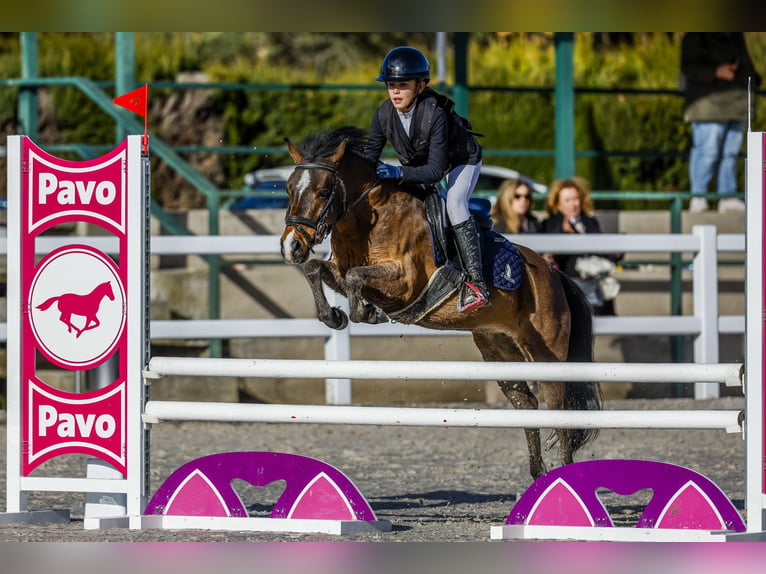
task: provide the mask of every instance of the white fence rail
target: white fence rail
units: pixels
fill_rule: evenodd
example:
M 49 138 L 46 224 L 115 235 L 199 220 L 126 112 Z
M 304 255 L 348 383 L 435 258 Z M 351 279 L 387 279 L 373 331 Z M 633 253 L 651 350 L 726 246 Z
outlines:
M 694 362 L 706 364 L 719 363 L 719 334 L 742 334 L 746 331 L 744 315 L 718 316 L 718 253 L 745 253 L 745 234 L 718 234 L 715 225 L 694 226 L 691 234 L 663 234 L 531 235 L 509 236 L 514 242 L 526 245 L 540 252 L 573 253 L 683 253 L 693 255 L 692 273 L 693 313 L 685 316 L 596 317 L 594 326 L 596 335 L 641 335 L 694 336 Z M 466 332 L 436 331 L 394 323 L 379 325 L 350 324 L 349 329 L 339 332 L 326 327 L 315 319 L 230 319 L 226 320 L 183 320 L 150 322 L 152 339 L 260 338 L 279 333 L 279 337 L 320 337 L 325 339 L 325 359 L 332 361 L 347 361 L 350 357 L 350 338 L 359 336 L 446 335 L 466 336 Z M 151 239 L 151 255 L 204 255 L 208 254 L 249 255 L 279 255 L 279 236 L 156 236 Z M 349 404 L 351 400 L 351 379 L 328 379 L 326 383 L 326 401 L 332 404 Z M 117 252 L 116 238 L 88 236 L 76 238 L 78 242 L 109 253 Z M 38 253 L 45 254 L 60 246 L 71 244 L 72 237 L 43 236 L 38 239 L 36 246 Z M 696 382 L 695 397 L 702 398 L 718 396 L 718 382 Z M 345 300 L 333 293 L 327 293 L 337 306 L 345 306 Z M 0 322 L 0 340 L 7 340 L 7 324 Z M 0 236 L 0 255 L 7 253 L 7 239 Z M 321 255 L 327 255 L 327 241 L 315 251 Z

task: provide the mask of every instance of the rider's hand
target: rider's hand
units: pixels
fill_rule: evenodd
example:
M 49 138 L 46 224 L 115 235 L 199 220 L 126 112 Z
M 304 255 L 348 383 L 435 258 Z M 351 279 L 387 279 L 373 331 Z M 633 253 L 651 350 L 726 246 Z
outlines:
M 377 166 L 376 171 L 378 177 L 382 179 L 391 179 L 400 180 L 402 176 L 402 171 L 401 167 L 384 163 L 382 163 Z

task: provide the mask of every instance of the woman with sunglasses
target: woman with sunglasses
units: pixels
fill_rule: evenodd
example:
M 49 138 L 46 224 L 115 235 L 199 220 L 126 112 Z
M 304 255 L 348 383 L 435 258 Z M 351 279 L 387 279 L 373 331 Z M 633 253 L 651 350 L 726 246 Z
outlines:
M 491 212 L 495 230 L 503 234 L 537 233 L 542 232 L 541 223 L 531 211 L 532 205 L 532 191 L 528 183 L 522 178 L 504 180 L 499 187 L 496 201 L 493 206 Z

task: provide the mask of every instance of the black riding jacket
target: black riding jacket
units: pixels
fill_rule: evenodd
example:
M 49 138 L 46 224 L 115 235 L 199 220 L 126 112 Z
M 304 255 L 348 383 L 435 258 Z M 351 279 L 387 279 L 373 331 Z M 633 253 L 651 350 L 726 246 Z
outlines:
M 448 124 L 446 112 L 438 105 L 432 89 L 426 88 L 418 97 L 410 128 L 410 136 L 408 137 L 394 107 L 390 100 L 386 100 L 378 109 L 373 118 L 365 155 L 374 161 L 378 161 L 386 144 L 390 141 L 402 166 L 402 183 L 421 184 L 432 184 L 440 182 L 448 171 L 458 165 L 475 164 L 481 159 L 481 149 L 471 134 L 465 133 L 463 137 L 471 141 L 452 142 L 448 141 Z M 454 150 L 467 150 L 454 157 Z

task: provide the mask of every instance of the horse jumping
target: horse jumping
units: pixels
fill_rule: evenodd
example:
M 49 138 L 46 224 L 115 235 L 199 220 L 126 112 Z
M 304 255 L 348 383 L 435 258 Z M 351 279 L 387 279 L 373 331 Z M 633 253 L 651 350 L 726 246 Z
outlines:
M 83 295 L 69 293 L 49 298 L 36 308 L 45 311 L 56 302 L 60 315 L 59 320 L 67 326 L 68 333 L 74 331 L 77 339 L 84 332 L 99 326 L 100 322 L 97 316 L 102 299 L 106 296 L 110 301 L 115 298 L 111 282 L 106 281 L 93 289 L 89 294 Z M 84 317 L 84 322 L 82 328 L 78 328 L 72 321 L 72 315 Z
M 580 290 L 568 276 L 551 267 L 541 255 L 523 246 L 516 246 L 523 262 L 523 280 L 516 290 L 490 289 L 492 305 L 467 314 L 458 313 L 456 292 L 412 321 L 401 313 L 421 298 L 438 268 L 421 190 L 405 187 L 392 180 L 377 180 L 374 164 L 363 155 L 365 132 L 357 128 L 347 127 L 307 136 L 298 146 L 285 140 L 296 166 L 287 183 L 289 201 L 281 243 L 282 256 L 287 263 L 301 265 L 315 300 L 318 319 L 331 328 L 344 329 L 350 321 L 374 324 L 387 321 L 389 317 L 432 329 L 470 331 L 484 361 L 593 361 L 592 312 Z M 602 408 L 598 383 L 498 381 L 500 388 L 516 409 L 538 409 L 538 392 L 550 409 L 596 410 Z M 597 437 L 598 429 L 555 429 L 545 448 L 558 444 L 562 464 L 572 463 L 574 452 Z M 526 429 L 531 477 L 536 479 L 545 473 L 539 429 Z M 330 306 L 322 290 L 322 283 L 348 298 L 349 314 Z M 327 261 L 310 257 L 313 246 L 320 244 L 331 231 L 332 258 Z

